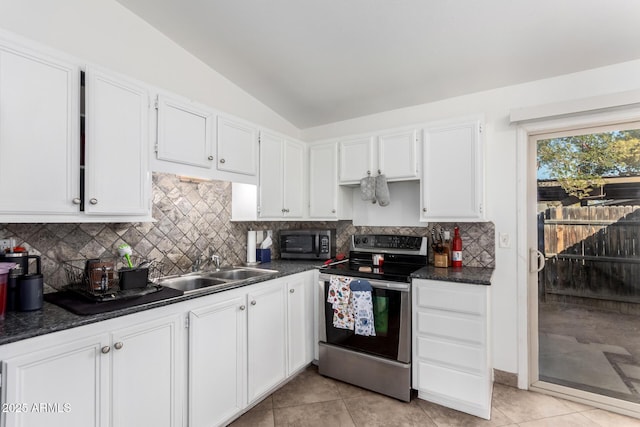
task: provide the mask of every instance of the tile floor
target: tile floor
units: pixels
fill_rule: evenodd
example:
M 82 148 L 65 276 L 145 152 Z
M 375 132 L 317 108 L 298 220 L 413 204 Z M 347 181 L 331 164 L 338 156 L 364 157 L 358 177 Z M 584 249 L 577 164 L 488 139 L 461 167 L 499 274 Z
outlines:
M 516 426 L 529 427 L 552 426 L 598 427 L 609 426 L 615 427 L 640 426 L 639 420 L 542 394 L 525 391 L 498 384 L 494 384 L 492 419 L 488 421 L 418 399 L 405 403 L 319 375 L 315 366 L 310 366 L 233 423 L 233 427 L 304 426 L 411 426 L 439 427 L 448 426 Z

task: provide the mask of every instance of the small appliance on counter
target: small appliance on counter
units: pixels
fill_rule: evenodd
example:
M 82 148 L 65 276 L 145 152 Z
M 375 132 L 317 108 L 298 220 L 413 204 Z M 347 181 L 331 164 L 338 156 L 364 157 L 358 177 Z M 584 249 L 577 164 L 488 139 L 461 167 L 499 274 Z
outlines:
M 37 255 L 31 255 L 22 248 L 17 247 L 13 247 L 14 252 L 8 252 L 0 254 L 0 262 L 4 262 L 15 263 L 14 267 L 10 269 L 8 276 L 6 294 L 6 311 L 32 311 L 41 309 L 43 305 L 43 291 L 44 285 L 41 270 L 41 257 Z M 30 260 L 35 260 L 35 272 L 30 272 Z
M 335 230 L 286 230 L 280 232 L 280 236 L 279 240 L 280 246 L 280 259 L 328 260 L 335 256 L 336 246 L 336 235 Z

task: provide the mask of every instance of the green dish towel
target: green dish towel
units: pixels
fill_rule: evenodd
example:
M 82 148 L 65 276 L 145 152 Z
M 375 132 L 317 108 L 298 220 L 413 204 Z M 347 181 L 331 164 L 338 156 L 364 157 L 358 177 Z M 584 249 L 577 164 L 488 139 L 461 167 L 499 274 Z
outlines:
M 386 297 L 374 297 L 374 302 L 373 306 L 374 314 L 374 323 L 376 335 L 381 336 L 385 336 L 388 332 L 388 319 L 389 315 L 388 298 Z

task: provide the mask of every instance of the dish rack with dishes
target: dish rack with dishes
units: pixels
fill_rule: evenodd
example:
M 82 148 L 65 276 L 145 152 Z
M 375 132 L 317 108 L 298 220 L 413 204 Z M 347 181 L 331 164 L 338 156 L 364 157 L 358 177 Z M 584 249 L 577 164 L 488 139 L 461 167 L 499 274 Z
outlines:
M 108 257 L 92 259 L 72 260 L 64 262 L 63 265 L 68 281 L 67 289 L 72 290 L 96 301 L 103 301 L 138 296 L 156 292 L 163 288 L 155 283 L 163 275 L 163 263 L 153 260 L 147 260 L 132 256 L 131 263 L 138 267 L 130 267 L 125 259 L 120 257 Z

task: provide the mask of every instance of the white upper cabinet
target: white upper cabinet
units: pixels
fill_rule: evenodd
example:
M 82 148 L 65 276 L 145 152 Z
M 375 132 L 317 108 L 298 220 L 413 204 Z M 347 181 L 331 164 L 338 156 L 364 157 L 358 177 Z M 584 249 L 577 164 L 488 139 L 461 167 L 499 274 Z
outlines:
M 309 219 L 320 220 L 350 219 L 352 212 L 353 200 L 351 188 L 338 186 L 338 144 L 334 142 L 313 143 L 309 147 L 309 215 Z
M 258 138 L 258 132 L 257 128 L 248 123 L 222 116 L 218 116 L 217 127 L 217 170 L 254 176 L 257 174 Z
M 342 140 L 339 143 L 339 157 L 340 162 L 339 169 L 339 179 L 340 183 L 356 183 L 368 175 L 376 173 L 373 169 L 373 148 L 374 138 L 371 136 L 354 139 Z
M 212 111 L 196 104 L 185 101 L 181 101 L 161 95 L 157 97 L 156 106 L 158 111 L 157 136 L 157 158 L 163 160 L 206 168 L 211 168 L 214 160 L 213 149 L 213 129 L 215 116 Z
M 147 155 L 149 99 L 147 90 L 133 83 L 100 71 L 89 69 L 86 74 L 86 97 L 85 180 L 85 212 L 89 214 L 110 215 L 150 215 L 150 176 Z
M 389 179 L 399 180 L 408 179 L 418 179 L 418 163 L 417 154 L 418 132 L 415 128 L 409 130 L 387 133 L 378 136 L 378 174 L 384 174 Z
M 415 128 L 407 130 L 393 130 L 376 135 L 343 140 L 339 142 L 340 171 L 339 180 L 340 184 L 357 184 L 363 178 L 370 175 L 375 176 L 383 173 L 388 180 L 395 181 L 410 180 L 419 178 L 417 149 L 418 145 L 418 132 Z
M 309 218 L 320 218 L 337 219 L 338 200 L 337 195 L 338 190 L 337 173 L 337 146 L 334 142 L 325 144 L 317 144 L 309 146 Z
M 421 183 L 421 221 L 474 221 L 483 219 L 483 155 L 480 120 L 469 120 L 438 126 L 429 126 L 424 129 L 423 164 L 423 171 Z
M 18 222 L 21 214 L 34 214 L 47 215 L 74 214 L 78 212 L 80 203 L 79 164 L 79 105 L 80 71 L 78 66 L 23 49 L 16 50 L 0 42 L 0 214 L 13 214 Z
M 288 140 L 266 132 L 260 132 L 260 156 L 259 217 L 264 218 L 303 218 L 305 178 L 304 180 L 305 148 L 301 143 Z

